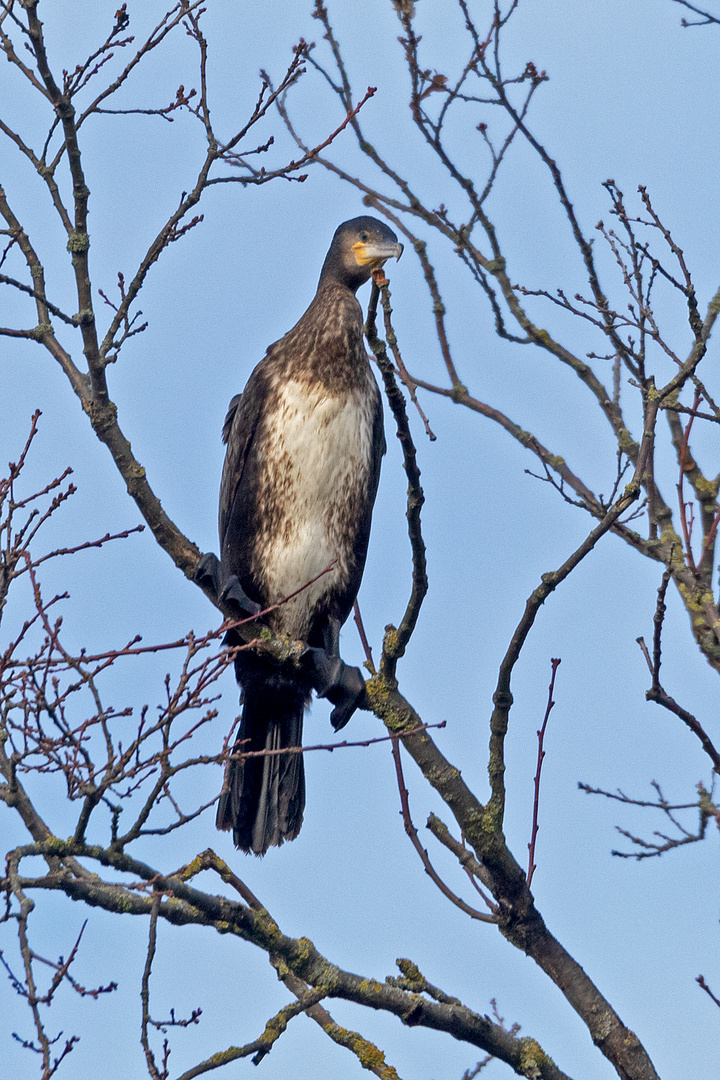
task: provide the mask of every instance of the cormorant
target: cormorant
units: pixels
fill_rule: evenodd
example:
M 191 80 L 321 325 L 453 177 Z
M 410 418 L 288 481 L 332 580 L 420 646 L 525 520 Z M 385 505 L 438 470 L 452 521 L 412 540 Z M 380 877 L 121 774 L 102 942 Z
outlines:
M 336 706 L 330 718 L 336 731 L 348 721 L 365 689 L 360 669 L 347 667 L 339 657 L 339 630 L 350 614 L 360 585 L 366 557 L 372 513 L 385 446 L 380 395 L 363 343 L 363 315 L 355 293 L 389 257 L 399 258 L 403 249 L 395 234 L 379 220 L 364 215 L 339 225 L 323 265 L 316 294 L 301 320 L 270 348 L 252 373 L 243 392 L 232 399 L 222 432 L 227 448 L 220 493 L 219 524 L 221 559 L 206 554 L 199 566 L 198 579 L 246 618 L 279 603 L 263 620 L 272 631 L 308 644 L 301 669 L 249 650 L 238 653 L 234 666 L 242 692 L 243 711 L 235 752 L 280 750 L 301 745 L 303 715 L 313 688 Z M 280 754 L 229 761 L 216 819 L 217 828 L 232 831 L 237 848 L 260 855 L 299 834 L 305 801 L 303 754 Z M 241 643 L 231 631 L 230 643 Z

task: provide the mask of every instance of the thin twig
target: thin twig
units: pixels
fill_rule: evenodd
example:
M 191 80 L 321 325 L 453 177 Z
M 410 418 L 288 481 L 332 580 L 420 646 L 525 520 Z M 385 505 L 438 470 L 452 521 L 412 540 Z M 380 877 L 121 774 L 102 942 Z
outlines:
M 428 586 L 425 544 L 423 540 L 421 526 L 421 510 L 424 500 L 415 448 L 409 426 L 405 401 L 395 379 L 392 365 L 388 357 L 384 342 L 378 336 L 376 327 L 377 305 L 381 295 L 387 321 L 386 326 L 390 327 L 390 297 L 387 279 L 381 270 L 373 281 L 365 332 L 383 377 L 387 399 L 396 422 L 397 435 L 402 447 L 404 467 L 408 481 L 407 507 L 406 514 L 413 558 L 413 570 L 411 595 L 398 629 L 388 628 L 385 635 L 380 668 L 382 674 L 394 677 L 397 662 L 403 655 L 414 630 Z
M 365 631 L 357 598 L 354 603 L 354 619 L 366 657 L 366 667 L 371 674 L 375 674 L 375 669 L 372 655 L 372 651 Z
M 708 995 L 715 1004 L 720 1008 L 720 1000 L 713 993 L 702 975 L 699 975 L 696 979 L 696 981 L 700 986 Z
M 405 786 L 398 738 L 394 737 L 392 741 L 392 751 L 401 801 L 402 813 L 405 830 L 422 861 L 426 873 L 448 899 L 472 918 L 479 921 L 492 923 L 497 922 L 497 917 L 480 912 L 473 908 L 451 891 L 438 875 L 430 861 L 428 853 L 421 843 L 411 817 L 408 792 Z
M 528 888 L 530 888 L 533 876 L 536 868 L 535 857 L 536 840 L 539 828 L 538 820 L 539 808 L 540 784 L 542 766 L 545 755 L 544 746 L 544 739 L 550 713 L 555 703 L 553 699 L 554 686 L 557 670 L 561 662 L 560 658 L 552 658 L 551 663 L 552 671 L 548 694 L 548 700 L 544 718 L 540 729 L 537 733 L 538 741 L 538 754 L 534 785 L 534 794 L 531 838 L 528 844 L 529 855 L 527 879 Z

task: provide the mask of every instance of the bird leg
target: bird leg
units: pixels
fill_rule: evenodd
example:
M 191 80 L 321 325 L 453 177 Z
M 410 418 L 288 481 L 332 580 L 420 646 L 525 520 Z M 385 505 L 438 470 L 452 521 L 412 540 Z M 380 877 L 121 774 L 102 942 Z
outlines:
M 365 692 L 365 683 L 360 669 L 346 665 L 339 655 L 340 621 L 335 618 L 328 618 L 322 633 L 324 647 L 308 647 L 306 654 L 310 680 L 318 696 L 328 699 L 334 707 L 330 717 L 333 728 L 337 731 L 345 726 L 360 703 Z M 262 610 L 260 605 L 250 599 L 243 589 L 237 576 L 233 574 L 226 575 L 221 561 L 212 553 L 206 553 L 199 562 L 194 576 L 198 584 L 216 600 L 236 611 L 238 619 L 252 618 Z
M 194 573 L 194 580 L 207 592 L 215 599 L 219 599 L 220 563 L 217 557 L 214 553 L 206 553 L 201 558 L 198 563 Z
M 324 648 L 312 647 L 308 649 L 308 657 L 312 682 L 318 696 L 328 699 L 334 706 L 330 719 L 334 730 L 338 731 L 346 725 L 362 699 L 365 691 L 365 683 L 359 668 L 346 665 L 339 655 L 339 640 L 340 624 L 338 619 L 329 618 L 323 630 Z
M 197 582 L 218 601 L 237 611 L 237 618 L 243 619 L 257 615 L 262 609 L 260 605 L 250 599 L 242 588 L 239 580 L 236 575 L 226 573 L 220 560 L 212 553 L 207 553 L 201 558 L 196 569 L 194 577 Z

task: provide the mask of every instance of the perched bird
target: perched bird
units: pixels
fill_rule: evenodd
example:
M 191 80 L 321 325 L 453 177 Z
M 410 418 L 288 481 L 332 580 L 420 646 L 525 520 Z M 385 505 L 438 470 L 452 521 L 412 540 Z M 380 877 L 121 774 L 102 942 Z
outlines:
M 327 254 L 314 299 L 297 324 L 270 348 L 250 376 L 244 392 L 232 399 L 222 433 L 227 449 L 220 491 L 219 526 L 221 556 L 204 555 L 196 577 L 244 618 L 279 603 L 263 620 L 271 631 L 308 644 L 300 669 L 249 649 L 237 654 L 235 672 L 242 689 L 243 712 L 235 752 L 283 750 L 301 745 L 303 716 L 313 688 L 335 705 L 331 718 L 336 731 L 348 721 L 364 691 L 362 674 L 339 659 L 339 630 L 350 614 L 359 588 L 366 558 L 372 513 L 385 446 L 380 395 L 364 346 L 362 309 L 354 294 L 386 260 L 403 252 L 395 234 L 381 221 L 364 215 L 339 225 Z M 237 848 L 260 855 L 299 834 L 305 801 L 303 754 L 280 753 L 229 761 L 217 815 L 217 828 L 232 831 Z

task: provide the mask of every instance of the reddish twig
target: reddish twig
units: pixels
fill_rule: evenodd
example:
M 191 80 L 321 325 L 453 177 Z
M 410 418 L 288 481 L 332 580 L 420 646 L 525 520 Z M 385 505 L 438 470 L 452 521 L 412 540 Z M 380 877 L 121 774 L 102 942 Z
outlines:
M 136 526 L 115 534 L 106 533 L 104 537 L 94 541 L 88 541 L 69 548 L 59 548 L 33 561 L 35 567 L 52 558 L 64 555 L 75 554 L 86 549 L 102 547 L 104 544 L 117 539 L 127 539 L 131 534 L 145 531 L 145 525 L 141 524 Z
M 459 842 L 454 838 L 447 827 L 435 814 L 431 813 L 427 821 L 427 827 L 437 839 L 455 855 L 466 873 L 471 883 L 491 912 L 497 914 L 498 908 L 491 898 L 478 884 L 478 880 L 482 881 L 491 892 L 492 886 L 490 876 L 478 861 L 474 854 L 466 845 L 464 834 Z
M 37 1002 L 43 1004 L 50 1004 L 58 988 L 63 980 L 68 981 L 74 990 L 82 997 L 89 996 L 96 1000 L 101 995 L 109 993 L 117 989 L 118 984 L 114 982 L 89 989 L 78 983 L 70 974 L 69 970 L 76 957 L 88 920 L 84 920 L 77 939 L 66 962 L 61 956 L 57 962 L 43 958 L 33 951 L 31 955 L 33 959 L 51 968 L 55 971 L 50 988 L 46 994 L 37 998 Z M 13 983 L 18 984 L 18 981 L 3 961 Z
M 357 106 L 347 112 L 345 119 L 325 140 L 307 152 L 297 161 L 293 160 L 281 168 L 273 171 L 266 171 L 264 167 L 253 172 L 250 177 L 231 177 L 225 176 L 215 177 L 206 181 L 206 186 L 221 183 L 237 181 L 242 183 L 265 182 L 276 177 L 281 177 L 303 181 L 307 178 L 307 173 L 295 178 L 288 175 L 313 162 L 318 155 L 331 144 L 354 119 L 366 103 L 376 92 L 377 87 L 368 87 L 367 92 Z M 223 149 L 221 159 L 231 164 L 240 164 L 249 167 L 242 154 L 234 155 L 228 153 L 230 146 L 235 144 L 236 138 Z M 276 91 L 266 103 L 263 113 L 274 98 L 278 96 Z M 269 86 L 268 76 L 261 72 Z M 305 43 L 301 42 L 299 48 L 305 49 Z
M 354 601 L 354 618 L 365 654 L 366 658 L 366 665 L 371 674 L 375 674 L 375 669 L 372 654 L 371 647 L 367 638 L 359 607 L 358 600 Z
M 720 1001 L 713 993 L 710 988 L 705 981 L 703 976 L 699 975 L 695 980 L 699 985 L 708 995 L 717 1006 L 720 1007 Z
M 552 671 L 548 694 L 548 701 L 544 718 L 541 728 L 537 731 L 538 741 L 538 754 L 534 785 L 534 797 L 531 839 L 528 844 L 529 854 L 527 884 L 529 889 L 536 867 L 535 860 L 534 862 L 537 834 L 539 829 L 538 818 L 541 770 L 545 754 L 543 746 L 545 734 L 550 713 L 554 705 L 553 694 L 556 675 L 561 659 L 554 657 L 551 661 Z
M 332 571 L 338 560 L 334 558 L 321 572 L 290 594 L 278 602 L 259 611 L 255 614 L 240 620 L 233 620 L 229 619 L 225 620 L 221 627 L 222 632 L 256 621 L 286 604 L 300 594 L 325 575 Z
M 31 418 L 31 426 L 29 434 L 23 449 L 17 463 L 10 463 L 10 480 L 15 479 L 23 467 L 28 453 L 32 443 L 37 433 L 39 419 L 42 414 L 40 409 L 36 409 Z
M 427 852 L 422 845 L 420 841 L 410 813 L 408 792 L 405 786 L 398 740 L 399 736 L 391 736 L 392 750 L 401 802 L 403 819 L 406 832 L 421 859 L 426 872 L 444 895 L 454 904 L 472 918 L 480 921 L 493 923 L 497 922 L 496 917 L 479 912 L 453 893 L 438 875 L 431 863 Z
M 320 744 L 309 746 L 297 746 L 278 749 L 241 752 L 229 755 L 233 760 L 242 761 L 251 758 L 270 757 L 302 754 L 313 751 L 323 750 L 331 752 L 336 749 L 364 747 L 383 742 L 390 741 L 396 744 L 400 736 L 393 734 L 385 736 L 350 742 L 346 740 L 338 743 Z M 444 728 L 447 722 L 443 721 L 435 724 L 422 724 L 402 734 L 403 738 L 434 728 Z

